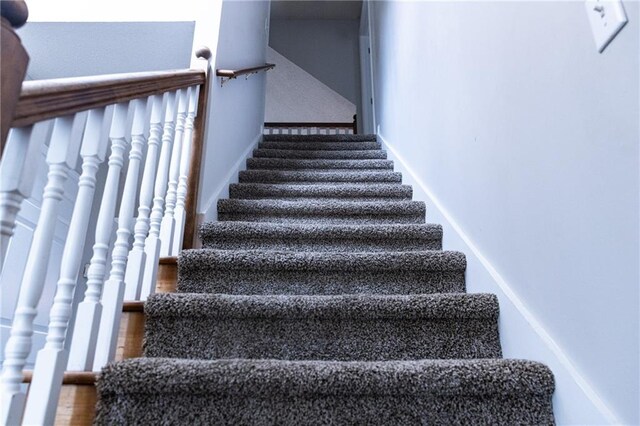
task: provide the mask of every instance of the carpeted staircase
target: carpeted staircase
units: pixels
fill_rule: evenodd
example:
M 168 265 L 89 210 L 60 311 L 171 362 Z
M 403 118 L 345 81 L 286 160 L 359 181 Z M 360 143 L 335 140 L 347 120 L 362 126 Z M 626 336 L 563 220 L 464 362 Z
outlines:
M 425 203 L 412 201 L 412 192 L 372 135 L 333 136 L 266 136 L 230 191 L 230 199 L 218 202 L 219 222 L 205 224 L 201 230 L 204 249 L 184 251 L 179 258 L 178 293 L 153 295 L 146 304 L 145 357 L 108 365 L 100 377 L 97 424 L 214 424 L 237 425 L 368 424 L 391 425 L 414 424 L 499 424 L 545 425 L 554 423 L 551 401 L 555 383 L 548 368 L 536 362 L 502 359 L 498 328 L 499 303 L 494 295 L 465 293 L 465 254 L 442 250 L 442 227 L 425 223 Z

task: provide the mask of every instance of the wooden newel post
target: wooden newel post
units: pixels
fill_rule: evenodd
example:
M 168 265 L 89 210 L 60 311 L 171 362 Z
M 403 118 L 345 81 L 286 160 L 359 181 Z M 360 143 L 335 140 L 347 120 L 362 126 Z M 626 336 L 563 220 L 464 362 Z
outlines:
M 204 149 L 205 129 L 210 78 L 210 62 L 212 57 L 212 53 L 208 47 L 204 46 L 196 50 L 195 54 L 197 58 L 203 60 L 202 66 L 204 67 L 207 75 L 205 82 L 198 90 L 198 96 L 196 108 L 196 113 L 193 123 L 193 131 L 192 142 L 190 148 L 186 198 L 184 208 L 186 216 L 182 249 L 189 249 L 194 248 L 197 235 L 198 220 L 197 215 L 197 199 Z
M 21 27 L 28 19 L 28 10 L 26 4 L 23 0 L 0 0 L 1 29 L 0 42 L 1 40 L 0 61 L 1 66 L 0 73 L 1 87 L 0 98 L 2 103 L 0 110 L 1 114 L 0 131 L 0 158 L 4 149 L 5 142 L 11 125 L 19 98 L 29 59 L 28 55 L 14 29 Z

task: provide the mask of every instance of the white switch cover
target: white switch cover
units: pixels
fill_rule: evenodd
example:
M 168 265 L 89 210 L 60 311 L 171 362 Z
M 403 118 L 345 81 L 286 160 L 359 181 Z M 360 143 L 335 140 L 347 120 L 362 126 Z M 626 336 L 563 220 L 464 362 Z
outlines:
M 627 18 L 621 0 L 586 0 L 586 9 L 598 51 L 602 52 L 624 26 L 627 22 Z

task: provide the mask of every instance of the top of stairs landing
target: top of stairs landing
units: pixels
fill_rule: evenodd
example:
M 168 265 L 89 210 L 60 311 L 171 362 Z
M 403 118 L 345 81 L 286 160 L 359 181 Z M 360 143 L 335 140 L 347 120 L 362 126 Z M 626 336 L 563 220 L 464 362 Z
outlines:
M 357 142 L 377 141 L 377 136 L 374 134 L 347 134 L 325 135 L 291 135 L 274 134 L 270 135 L 263 135 L 263 141 L 280 141 L 285 142 L 289 141 L 296 142 Z

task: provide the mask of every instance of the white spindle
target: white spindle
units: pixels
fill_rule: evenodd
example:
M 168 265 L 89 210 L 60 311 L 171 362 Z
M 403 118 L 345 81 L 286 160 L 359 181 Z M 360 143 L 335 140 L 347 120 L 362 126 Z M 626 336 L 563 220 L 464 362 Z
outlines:
M 157 175 L 155 183 L 153 205 L 150 217 L 150 231 L 145 243 L 146 262 L 145 264 L 141 289 L 140 300 L 146 300 L 147 296 L 155 291 L 155 287 L 161 243 L 160 236 L 160 228 L 163 215 L 164 199 L 165 199 L 174 131 L 175 109 L 176 93 L 166 93 L 167 99 L 167 107 L 165 112 L 162 143 Z
M 121 170 L 124 163 L 124 155 L 128 146 L 125 136 L 128 107 L 127 103 L 116 105 L 109 136 L 111 143 L 111 152 L 108 162 L 108 169 L 103 196 L 98 215 L 93 253 L 87 275 L 87 288 L 83 300 L 78 306 L 68 363 L 68 370 L 89 371 L 92 367 L 95 354 L 95 349 L 102 308 L 100 300 L 106 269 L 106 265 L 112 232 L 116 202 L 118 194 Z
M 139 298 L 145 263 L 146 263 L 145 242 L 149 229 L 149 221 L 154 185 L 157 169 L 160 141 L 162 134 L 162 121 L 164 109 L 163 96 L 158 95 L 151 97 L 150 104 L 151 112 L 148 145 L 139 199 L 138 215 L 134 229 L 134 240 L 133 247 L 129 254 L 125 276 L 125 300 L 135 300 Z
M 63 348 L 72 308 L 74 292 L 81 265 L 82 258 L 95 190 L 97 172 L 106 155 L 109 128 L 114 107 L 107 107 L 89 111 L 80 154 L 82 161 L 82 172 L 78 184 L 79 188 L 70 223 L 68 235 L 63 251 L 59 278 L 53 304 L 50 312 L 49 327 L 45 347 L 39 351 L 36 359 L 32 382 L 29 387 L 29 391 L 23 423 L 28 425 L 45 424 L 53 424 L 63 377 L 69 353 Z
M 134 111 L 133 120 L 133 127 L 131 131 L 131 148 L 129 152 L 129 160 L 118 218 L 117 236 L 112 253 L 112 264 L 109 279 L 105 282 L 101 301 L 102 305 L 102 312 L 93 367 L 94 371 L 100 371 L 105 364 L 114 359 L 122 309 L 125 285 L 124 280 L 133 222 L 139 176 L 145 142 L 146 99 L 131 101 L 131 107 Z
M 42 145 L 49 135 L 52 122 L 48 121 L 23 128 L 12 129 L 9 134 L 0 165 L 0 272 L 15 227 L 15 221 L 23 200 L 31 195 L 36 174 L 37 160 Z
M 183 140 L 183 136 L 185 128 L 185 121 L 187 117 L 188 97 L 191 89 L 182 89 L 178 91 L 177 114 L 174 141 L 171 155 L 168 185 L 166 197 L 164 216 L 162 219 L 160 233 L 161 245 L 160 256 L 170 256 L 175 253 L 172 253 L 175 228 L 175 208 L 177 200 L 177 190 L 182 152 Z
M 175 218 L 176 224 L 173 242 L 172 254 L 177 255 L 180 251 L 182 247 L 186 217 L 185 204 L 187 193 L 187 181 L 189 174 L 194 124 L 194 120 L 197 110 L 198 94 L 199 90 L 198 87 L 191 87 L 189 94 L 189 100 L 188 111 L 185 124 L 185 130 L 183 140 L 182 154 L 180 160 L 179 179 L 177 191 L 177 198 L 175 212 Z
M 64 184 L 68 176 L 69 169 L 75 168 L 87 114 L 80 113 L 73 116 L 65 116 L 55 120 L 46 159 L 48 166 L 47 184 L 44 189 L 40 213 L 27 259 L 24 275 L 20 286 L 18 300 L 9 337 L 5 347 L 5 356 L 0 384 L 2 394 L 1 423 L 10 425 L 19 423 L 24 409 L 25 394 L 21 392 L 22 371 L 32 347 L 33 321 L 37 313 L 37 306 L 42 294 L 58 213 L 58 207 L 64 193 Z

